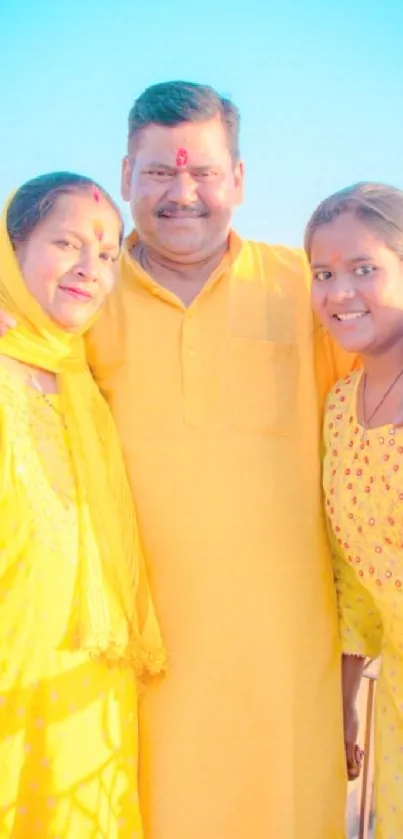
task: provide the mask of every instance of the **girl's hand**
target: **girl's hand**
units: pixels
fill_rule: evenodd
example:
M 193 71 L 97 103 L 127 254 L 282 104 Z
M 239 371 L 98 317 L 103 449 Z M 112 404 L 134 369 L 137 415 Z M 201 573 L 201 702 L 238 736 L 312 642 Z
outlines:
M 348 708 L 344 708 L 344 734 L 347 774 L 350 781 L 355 780 L 359 777 L 363 764 L 364 752 L 357 743 L 359 723 L 357 711 L 355 704 Z

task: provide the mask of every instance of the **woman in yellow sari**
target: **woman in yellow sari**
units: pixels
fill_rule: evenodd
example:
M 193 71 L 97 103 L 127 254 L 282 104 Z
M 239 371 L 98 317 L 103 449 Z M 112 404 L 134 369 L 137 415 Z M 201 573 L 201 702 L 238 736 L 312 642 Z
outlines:
M 164 669 L 164 653 L 143 569 L 132 503 L 115 427 L 86 365 L 83 336 L 113 284 L 122 234 L 121 216 L 109 196 L 89 179 L 67 173 L 56 173 L 33 179 L 18 190 L 6 207 L 0 223 L 0 304 L 14 317 L 16 325 L 0 342 L 0 839 L 138 839 L 142 836 L 137 787 L 137 681 Z

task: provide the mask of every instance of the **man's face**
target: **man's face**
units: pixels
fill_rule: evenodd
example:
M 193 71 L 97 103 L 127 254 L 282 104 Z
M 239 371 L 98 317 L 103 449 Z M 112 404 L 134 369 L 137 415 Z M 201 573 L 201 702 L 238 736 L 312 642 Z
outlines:
M 135 227 L 141 240 L 157 253 L 171 260 L 189 264 L 207 258 L 226 242 L 234 207 L 242 201 L 243 181 L 243 168 L 241 163 L 234 164 L 229 149 L 227 136 L 221 120 L 217 118 L 206 122 L 184 123 L 171 127 L 152 124 L 143 129 L 130 143 L 128 156 L 124 158 L 122 172 L 122 193 L 124 200 L 129 201 Z

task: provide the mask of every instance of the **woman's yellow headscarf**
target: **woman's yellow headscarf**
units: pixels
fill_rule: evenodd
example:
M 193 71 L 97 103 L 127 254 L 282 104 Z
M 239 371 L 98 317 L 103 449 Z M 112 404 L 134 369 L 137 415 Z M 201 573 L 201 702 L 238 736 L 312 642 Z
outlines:
M 58 381 L 77 487 L 80 542 L 79 551 L 79 608 L 76 637 L 77 647 L 88 650 L 91 654 L 132 661 L 139 676 L 161 671 L 165 665 L 165 655 L 148 588 L 137 531 L 133 504 L 116 429 L 109 410 L 94 381 L 86 362 L 83 334 L 65 332 L 57 327 L 28 291 L 7 231 L 7 203 L 0 221 L 0 307 L 16 318 L 17 326 L 0 339 L 0 353 L 36 367 L 55 373 Z M 20 509 L 17 479 L 3 474 L 0 478 L 3 489 L 7 484 L 12 510 Z M 10 437 L 10 429 L 2 428 L 2 446 Z M 8 460 L 3 451 L 2 466 L 4 472 Z M 4 506 L 4 512 L 10 508 L 9 503 Z M 2 515 L 0 506 L 0 528 Z

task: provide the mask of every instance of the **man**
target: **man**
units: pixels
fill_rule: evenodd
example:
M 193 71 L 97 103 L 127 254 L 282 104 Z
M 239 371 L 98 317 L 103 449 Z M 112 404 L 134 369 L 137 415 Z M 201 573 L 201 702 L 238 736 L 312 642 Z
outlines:
M 238 147 L 239 119 L 235 106 L 208 87 L 180 81 L 152 86 L 139 97 L 130 112 L 128 150 L 123 162 L 122 193 L 131 206 L 136 232 L 129 236 L 123 256 L 121 282 L 91 334 L 88 350 L 91 367 L 113 411 L 119 429 L 138 512 L 155 601 L 170 656 L 170 669 L 165 682 L 145 693 L 142 705 L 140 778 L 146 839 L 343 839 L 345 778 L 340 701 L 340 658 L 335 601 L 320 502 L 319 414 L 324 392 L 351 367 L 351 360 L 336 351 L 325 333 L 314 326 L 309 301 L 309 275 L 303 255 L 298 251 L 241 241 L 231 229 L 232 209 L 242 200 L 243 170 Z
M 91 335 L 89 361 L 118 424 L 139 517 L 156 605 L 170 656 L 170 671 L 164 683 L 144 696 L 140 722 L 142 747 L 140 772 L 146 839 L 339 839 L 343 836 L 345 779 L 339 684 L 340 659 L 334 593 L 320 505 L 319 412 L 324 392 L 351 367 L 351 359 L 336 353 L 325 333 L 314 326 L 309 300 L 309 274 L 302 252 L 241 241 L 231 228 L 233 208 L 242 200 L 243 170 L 238 147 L 239 115 L 233 104 L 202 85 L 177 82 L 156 85 L 143 92 L 130 111 L 128 149 L 122 169 L 122 196 L 130 203 L 136 232 L 129 236 L 123 257 L 121 283 Z

